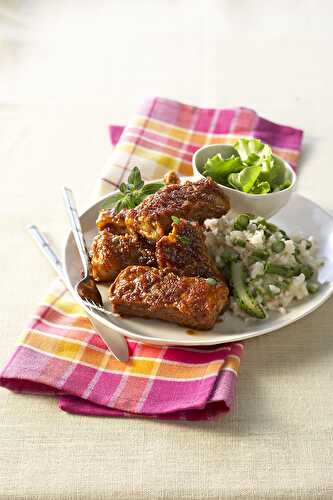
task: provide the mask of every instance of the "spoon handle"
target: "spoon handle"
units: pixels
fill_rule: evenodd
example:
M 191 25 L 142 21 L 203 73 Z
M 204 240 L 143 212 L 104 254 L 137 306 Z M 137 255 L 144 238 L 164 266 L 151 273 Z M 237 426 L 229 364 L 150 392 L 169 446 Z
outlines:
M 72 230 L 74 238 L 78 248 L 83 267 L 84 275 L 85 276 L 89 275 L 90 260 L 88 251 L 81 225 L 72 190 L 67 187 L 63 187 L 63 196 L 67 212 Z

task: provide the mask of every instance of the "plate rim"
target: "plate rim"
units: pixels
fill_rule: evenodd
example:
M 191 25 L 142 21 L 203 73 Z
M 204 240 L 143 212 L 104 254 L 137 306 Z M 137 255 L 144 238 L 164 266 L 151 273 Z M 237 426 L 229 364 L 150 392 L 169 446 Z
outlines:
M 235 338 L 233 333 L 233 339 L 213 340 L 196 339 L 194 338 L 174 341 L 159 337 L 150 337 L 140 334 L 132 332 L 111 322 L 107 315 L 103 316 L 99 313 L 89 309 L 83 303 L 82 306 L 85 311 L 96 320 L 111 330 L 114 330 L 126 337 L 146 344 L 167 345 L 175 345 L 193 347 L 224 344 L 234 342 L 240 342 L 276 331 L 278 331 L 293 323 L 305 317 L 313 312 L 326 302 L 333 294 L 333 282 L 328 282 L 329 286 L 324 294 L 318 302 L 314 303 L 312 307 L 301 313 L 295 318 L 289 320 L 287 319 L 277 327 L 273 325 L 269 326 L 258 332 L 253 332 L 240 334 L 240 338 Z M 75 296 L 76 292 L 72 285 L 67 268 L 67 262 L 66 257 L 72 231 L 70 230 L 67 235 L 63 249 L 62 258 L 64 265 L 64 271 L 71 291 Z M 302 195 L 296 192 L 292 195 L 301 198 L 306 203 L 313 205 L 327 216 L 333 222 L 333 216 L 326 210 L 317 203 Z M 80 219 L 90 210 L 95 206 L 119 190 L 116 190 L 101 197 L 86 208 L 80 215 Z

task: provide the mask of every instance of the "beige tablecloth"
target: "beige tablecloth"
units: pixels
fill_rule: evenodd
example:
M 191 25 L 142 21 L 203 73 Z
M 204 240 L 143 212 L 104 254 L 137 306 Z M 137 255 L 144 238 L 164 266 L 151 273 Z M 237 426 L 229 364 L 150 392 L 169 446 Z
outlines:
M 304 2 L 245 0 L 237 3 L 226 0 L 186 1 L 48 1 L 1 0 L 0 5 L 0 157 L 1 269 L 0 364 L 7 359 L 25 322 L 54 275 L 29 238 L 24 227 L 33 221 L 51 234 L 59 249 L 68 229 L 59 189 L 64 183 L 74 188 L 81 208 L 88 204 L 94 181 L 109 154 L 107 123 L 126 121 L 144 95 L 161 95 L 200 105 L 224 106 L 247 105 L 273 120 L 305 128 L 306 134 L 298 189 L 333 214 L 332 188 L 333 74 L 331 61 L 333 4 L 329 0 Z M 0 390 L 0 499 L 175 499 L 179 500 L 230 499 L 333 499 L 333 331 L 333 300 L 329 301 L 312 315 L 279 332 L 247 342 L 233 413 L 214 422 L 185 424 L 140 420 L 89 418 L 68 415 L 58 411 L 54 398 L 16 395 Z

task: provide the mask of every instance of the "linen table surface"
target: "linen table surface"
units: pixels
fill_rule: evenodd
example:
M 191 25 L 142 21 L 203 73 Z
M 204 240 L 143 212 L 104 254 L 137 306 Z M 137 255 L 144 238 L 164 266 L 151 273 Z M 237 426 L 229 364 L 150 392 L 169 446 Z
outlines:
M 93 185 L 111 151 L 107 129 L 108 123 L 125 123 L 146 95 L 159 95 L 206 107 L 247 106 L 278 123 L 287 123 L 306 131 L 300 163 L 298 191 L 316 202 L 333 215 L 331 152 L 333 70 L 328 58 L 333 39 L 331 24 L 333 5 L 327 0 L 320 2 L 236 2 L 209 0 L 205 2 L 129 1 L 74 2 L 0 1 L 0 160 L 2 176 L 0 190 L 2 280 L 0 290 L 0 366 L 8 359 L 27 320 L 54 275 L 29 238 L 25 226 L 33 221 L 46 231 L 59 250 L 69 229 L 59 189 L 65 184 L 73 187 L 81 210 L 89 204 Z M 237 398 L 231 413 L 214 421 L 198 423 L 83 417 L 59 412 L 55 398 L 17 395 L 0 390 L 0 499 L 175 499 L 179 500 L 230 499 L 333 499 L 333 300 L 329 301 L 310 316 L 278 332 L 247 341 L 237 388 Z

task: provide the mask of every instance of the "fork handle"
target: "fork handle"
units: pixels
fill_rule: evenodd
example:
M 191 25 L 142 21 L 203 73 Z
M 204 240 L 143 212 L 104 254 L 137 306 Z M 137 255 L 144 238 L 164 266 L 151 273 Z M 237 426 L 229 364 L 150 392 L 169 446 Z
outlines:
M 87 248 L 78 213 L 72 190 L 67 187 L 63 187 L 63 195 L 66 209 L 69 219 L 74 238 L 78 248 L 83 267 L 84 274 L 86 277 L 89 273 L 90 267 L 90 263 L 89 254 Z
M 121 362 L 127 362 L 129 358 L 129 352 L 127 342 L 124 336 L 114 331 L 110 332 L 110 329 L 92 317 L 86 309 L 86 312 L 96 331 L 102 338 L 114 356 Z M 50 244 L 42 232 L 35 225 L 31 225 L 27 228 L 38 246 L 63 282 L 66 287 L 71 291 L 71 287 L 66 276 L 61 262 L 52 248 Z M 74 298 L 80 303 L 87 308 L 87 304 L 76 294 L 72 291 Z M 88 306 L 94 308 L 94 306 Z

